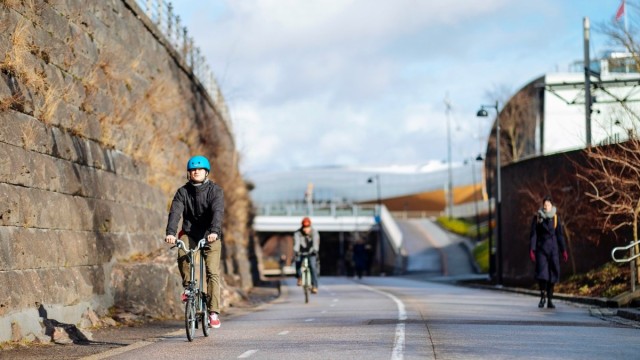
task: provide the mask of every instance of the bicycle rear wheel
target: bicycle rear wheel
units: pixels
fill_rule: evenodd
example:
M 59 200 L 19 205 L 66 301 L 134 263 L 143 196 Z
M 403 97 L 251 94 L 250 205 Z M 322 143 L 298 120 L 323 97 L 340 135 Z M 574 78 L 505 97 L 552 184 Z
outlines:
M 209 315 L 206 302 L 207 298 L 207 295 L 203 293 L 201 297 L 200 298 L 201 302 L 200 302 L 202 310 L 201 314 L 202 328 L 204 336 L 207 337 L 209 336 L 210 332 Z
M 187 301 L 185 305 L 185 328 L 187 336 L 188 341 L 193 341 L 195 334 L 195 330 L 197 318 L 196 317 L 196 312 L 195 299 L 191 296 Z

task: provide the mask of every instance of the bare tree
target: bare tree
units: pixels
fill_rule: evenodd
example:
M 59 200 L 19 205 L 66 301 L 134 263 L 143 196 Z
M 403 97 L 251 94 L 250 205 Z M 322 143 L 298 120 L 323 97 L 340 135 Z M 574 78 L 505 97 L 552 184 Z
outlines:
M 626 227 L 631 227 L 634 242 L 638 241 L 638 222 L 640 214 L 640 140 L 635 136 L 625 142 L 607 146 L 593 147 L 586 150 L 587 158 L 587 165 L 581 169 L 578 175 L 589 187 L 585 193 L 593 202 L 600 206 L 600 212 L 603 218 L 602 229 L 615 232 Z M 640 247 L 636 244 L 635 252 L 640 253 Z M 640 270 L 638 262 L 636 260 L 636 271 Z
M 619 105 L 623 112 L 627 114 L 630 125 L 628 132 L 628 140 L 610 145 L 593 147 L 586 149 L 586 165 L 578 168 L 578 176 L 587 186 L 585 193 L 593 204 L 598 205 L 602 221 L 602 230 L 615 232 L 625 229 L 631 229 L 632 239 L 635 243 L 638 239 L 638 222 L 640 215 L 640 142 L 634 129 L 638 128 L 640 117 L 628 105 L 626 101 L 620 100 Z M 610 68 L 622 66 L 626 66 L 640 73 L 640 44 L 637 38 L 638 23 L 633 18 L 630 27 L 625 27 L 624 22 L 614 20 L 599 26 L 599 30 L 608 36 L 613 44 L 622 48 L 630 54 L 630 58 L 623 58 L 624 63 L 619 64 L 611 63 Z M 640 10 L 638 2 L 627 2 L 626 6 Z M 636 274 L 640 273 L 640 263 L 635 260 Z M 636 253 L 640 252 L 640 248 L 637 244 L 634 249 Z M 610 61 L 621 61 L 614 59 Z
M 518 161 L 525 156 L 534 154 L 535 148 L 535 130 L 536 126 L 535 119 L 537 111 L 538 100 L 536 96 L 537 92 L 533 85 L 528 85 L 512 96 L 513 92 L 507 86 L 500 86 L 487 93 L 487 97 L 504 105 L 500 112 L 499 117 L 501 128 L 500 140 L 501 152 L 501 162 L 502 166 Z M 488 154 L 495 154 L 495 123 L 491 133 L 489 143 Z

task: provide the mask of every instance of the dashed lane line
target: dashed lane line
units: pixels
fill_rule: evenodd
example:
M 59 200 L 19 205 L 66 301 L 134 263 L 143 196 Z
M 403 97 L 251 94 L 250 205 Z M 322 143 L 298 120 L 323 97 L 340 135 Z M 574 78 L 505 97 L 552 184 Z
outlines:
M 239 359 L 244 358 L 248 358 L 254 354 L 258 352 L 258 350 L 249 350 L 238 356 Z
M 281 336 L 289 334 L 289 331 L 283 331 L 277 334 Z

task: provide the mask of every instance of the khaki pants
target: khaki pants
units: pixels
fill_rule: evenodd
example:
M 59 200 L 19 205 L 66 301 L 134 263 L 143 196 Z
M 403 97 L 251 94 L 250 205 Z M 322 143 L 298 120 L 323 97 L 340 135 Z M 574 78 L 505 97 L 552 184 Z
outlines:
M 204 251 L 205 269 L 207 280 L 206 293 L 208 294 L 207 301 L 207 308 L 209 312 L 220 313 L 220 269 L 221 247 L 221 239 L 209 244 Z M 183 282 L 185 288 L 190 280 L 190 271 L 189 267 L 188 256 L 184 250 L 180 249 L 178 253 L 178 266 Z M 189 248 L 195 248 L 199 239 L 195 240 L 189 237 L 188 245 L 185 241 Z M 196 276 L 199 276 L 199 267 L 196 267 L 195 272 Z M 194 253 L 194 259 L 197 260 L 198 258 Z

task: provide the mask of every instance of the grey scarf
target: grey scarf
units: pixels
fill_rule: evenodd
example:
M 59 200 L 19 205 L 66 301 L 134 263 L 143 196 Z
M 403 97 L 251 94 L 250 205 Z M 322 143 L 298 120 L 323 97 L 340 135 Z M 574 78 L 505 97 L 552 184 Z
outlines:
M 553 218 L 556 214 L 557 209 L 556 208 L 554 205 L 551 210 L 549 212 L 545 212 L 542 208 L 538 210 L 537 215 L 541 222 L 542 220 L 543 219 L 549 219 Z

